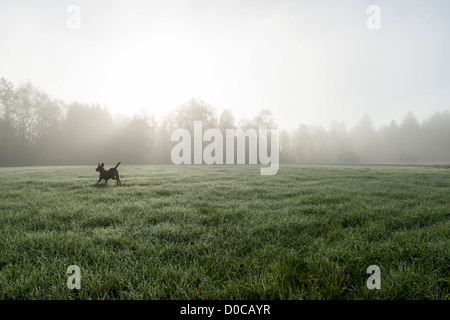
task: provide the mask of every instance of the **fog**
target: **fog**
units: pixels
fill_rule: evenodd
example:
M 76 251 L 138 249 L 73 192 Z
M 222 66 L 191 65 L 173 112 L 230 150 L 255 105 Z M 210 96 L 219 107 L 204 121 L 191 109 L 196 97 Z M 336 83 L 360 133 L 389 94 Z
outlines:
M 450 53 L 450 4 L 442 1 L 393 0 L 359 1 L 230 0 L 114 1 L 37 1 L 26 0 L 0 2 L 0 165 L 95 164 L 99 161 L 114 163 L 119 160 L 131 164 L 170 163 L 171 133 L 175 128 L 192 126 L 194 120 L 202 120 L 205 128 L 250 128 L 275 127 L 280 130 L 280 159 L 282 163 L 390 163 L 449 162 L 449 149 Z M 375 4 L 380 12 L 375 30 L 367 27 L 372 15 L 367 8 Z
M 218 128 L 225 134 L 226 129 L 240 128 L 244 130 L 251 128 L 256 130 L 278 128 L 280 135 L 280 163 L 316 164 L 341 163 L 450 163 L 450 112 L 446 110 L 432 114 L 424 122 L 419 122 L 412 112 L 408 112 L 399 124 L 393 120 L 387 125 L 375 127 L 368 114 L 364 114 L 354 127 L 347 128 L 345 123 L 336 121 L 327 126 L 299 124 L 295 130 L 287 130 L 278 126 L 270 110 L 262 110 L 252 119 L 236 119 L 231 110 L 218 111 L 215 107 L 199 98 L 193 98 L 161 117 L 143 112 L 132 116 L 113 116 L 107 108 L 96 105 L 88 105 L 76 102 L 68 103 L 52 98 L 29 82 L 17 87 L 5 78 L 0 78 L 0 165 L 7 166 L 36 165 L 95 165 L 98 161 L 112 164 L 121 161 L 125 164 L 171 164 L 171 151 L 176 142 L 171 142 L 171 135 L 174 130 L 181 128 L 192 131 L 194 121 L 202 121 L 203 129 Z

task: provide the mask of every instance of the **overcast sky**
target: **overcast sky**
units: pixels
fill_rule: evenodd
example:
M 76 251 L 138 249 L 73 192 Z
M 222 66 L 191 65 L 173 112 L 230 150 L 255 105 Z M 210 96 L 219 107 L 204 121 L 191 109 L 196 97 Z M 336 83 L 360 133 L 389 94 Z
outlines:
M 230 108 L 238 119 L 243 116 L 252 117 L 262 108 L 271 109 L 280 127 L 295 128 L 301 123 L 329 125 L 332 120 L 345 121 L 350 128 L 367 112 L 376 126 L 394 119 L 400 122 L 407 111 L 412 111 L 421 121 L 435 112 L 450 109 L 450 1 L 378 0 L 347 0 L 311 1 L 266 0 L 104 1 L 73 0 L 69 1 L 1 0 L 0 5 L 0 77 L 5 77 L 17 85 L 27 79 L 53 97 L 69 102 L 74 100 L 105 105 L 114 113 L 133 114 L 144 108 L 150 113 L 160 114 L 175 108 L 191 97 L 200 97 L 220 110 Z M 378 5 L 381 11 L 381 30 L 369 30 L 366 23 L 370 15 L 366 12 L 369 5 Z M 66 22 L 74 16 L 66 11 L 71 4 L 80 7 L 80 29 L 70 30 Z

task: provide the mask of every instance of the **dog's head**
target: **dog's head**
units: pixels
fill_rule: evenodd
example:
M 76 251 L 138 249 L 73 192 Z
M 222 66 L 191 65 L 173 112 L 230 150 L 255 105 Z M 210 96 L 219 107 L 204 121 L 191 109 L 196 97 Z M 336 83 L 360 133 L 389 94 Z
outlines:
M 100 163 L 98 163 L 98 167 L 96 169 L 97 172 L 102 170 L 103 166 L 104 168 L 104 164 L 103 162 L 100 166 Z

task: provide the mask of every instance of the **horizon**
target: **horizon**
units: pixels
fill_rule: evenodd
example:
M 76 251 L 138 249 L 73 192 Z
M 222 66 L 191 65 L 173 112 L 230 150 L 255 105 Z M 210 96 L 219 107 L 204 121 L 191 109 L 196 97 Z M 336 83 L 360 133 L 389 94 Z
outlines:
M 420 126 L 426 121 L 430 119 L 435 115 L 448 113 L 450 112 L 450 108 L 439 110 L 437 110 L 427 115 L 421 119 L 409 109 L 401 118 L 388 120 L 386 122 L 378 124 L 374 123 L 371 115 L 365 112 L 360 117 L 351 127 L 345 120 L 340 120 L 333 119 L 328 123 L 311 123 L 299 122 L 296 126 L 287 128 L 283 127 L 279 127 L 277 119 L 274 118 L 275 129 L 285 130 L 290 133 L 298 129 L 301 125 L 306 125 L 309 129 L 320 128 L 328 130 L 334 125 L 344 126 L 345 130 L 350 131 L 357 127 L 357 126 L 367 115 L 372 122 L 373 128 L 376 132 L 390 126 L 394 121 L 397 126 L 401 125 L 408 115 L 412 114 Z M 114 113 L 109 106 L 96 103 L 91 103 L 75 100 L 68 102 L 56 97 L 48 96 L 52 100 L 59 100 L 66 104 L 69 107 L 75 104 L 80 104 L 90 108 L 95 107 L 99 107 L 107 112 L 111 117 L 114 123 L 119 124 L 124 120 L 126 124 L 135 117 L 148 119 L 154 116 L 156 121 L 160 125 L 164 118 L 170 116 L 171 113 L 176 112 L 179 108 L 193 100 L 198 101 L 204 101 L 207 105 L 209 102 L 204 100 L 200 97 L 192 97 L 169 110 L 162 113 L 152 113 L 148 110 L 144 108 L 128 113 Z M 245 115 L 240 118 L 234 117 L 236 125 L 240 121 L 252 121 L 263 109 L 259 110 L 256 110 L 256 113 L 249 116 Z M 15 89 L 28 83 L 45 94 L 48 94 L 28 79 L 17 84 L 13 83 Z M 220 110 L 213 105 L 211 105 L 216 120 L 218 120 L 222 112 L 226 110 L 233 111 L 230 109 L 224 109 Z M 5 80 L 10 81 L 9 80 L 3 77 Z

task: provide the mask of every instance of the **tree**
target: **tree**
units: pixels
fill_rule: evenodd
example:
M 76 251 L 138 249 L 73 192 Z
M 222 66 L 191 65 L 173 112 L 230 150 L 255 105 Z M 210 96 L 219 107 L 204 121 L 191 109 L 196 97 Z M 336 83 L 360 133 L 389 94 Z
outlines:
M 104 157 L 105 149 L 109 142 L 114 131 L 112 118 L 107 109 L 96 105 L 88 105 L 75 102 L 68 106 L 66 117 L 63 124 L 63 132 L 64 142 L 61 148 L 68 164 L 75 163 L 97 163 L 100 159 Z
M 223 131 L 224 133 L 226 129 L 234 129 L 235 127 L 235 120 L 231 110 L 227 109 L 225 109 L 221 114 L 219 118 L 218 124 L 218 128 Z
M 12 83 L 6 79 L 2 77 L 0 80 L 0 116 L 1 120 L 0 125 L 0 133 L 3 140 L 8 140 L 10 137 L 15 135 L 14 129 L 14 125 L 13 121 L 15 97 L 14 87 Z
M 29 81 L 22 86 L 17 89 L 16 93 L 16 97 L 15 112 L 14 112 L 17 134 L 19 139 L 21 143 L 25 143 L 30 144 L 32 143 L 36 134 L 35 126 L 37 121 L 36 112 L 37 108 L 36 101 L 38 93 L 37 91 Z
M 430 162 L 450 162 L 450 149 L 449 145 L 450 137 L 450 113 L 448 109 L 442 112 L 437 112 L 424 121 L 421 128 L 422 148 L 421 159 Z
M 16 157 L 16 146 L 15 144 L 16 132 L 14 120 L 15 93 L 13 84 L 4 78 L 0 78 L 0 164 L 13 164 Z
M 288 131 L 286 130 L 282 130 L 280 134 L 280 162 L 287 163 L 295 163 L 294 155 L 293 154 L 292 139 Z
M 253 124 L 256 130 L 257 129 L 264 129 L 268 130 L 276 128 L 275 127 L 275 125 L 273 117 L 271 111 L 267 109 L 262 109 L 259 113 L 253 120 Z
M 420 147 L 421 143 L 420 130 L 420 125 L 416 118 L 412 112 L 408 112 L 405 116 L 398 130 L 399 144 L 398 155 L 400 162 L 415 162 L 419 161 Z
M 383 148 L 380 148 L 380 153 L 379 157 L 381 162 L 398 162 L 398 151 L 400 147 L 400 143 L 398 137 L 398 131 L 399 129 L 397 124 L 393 119 L 389 125 L 384 127 L 380 128 L 379 132 L 379 136 L 380 144 Z
M 157 160 L 154 150 L 156 144 L 154 140 L 156 131 L 156 121 L 153 115 L 148 115 L 144 116 L 134 116 L 129 124 L 116 131 L 113 140 L 111 138 L 109 152 L 104 152 L 107 154 L 107 158 L 112 161 L 120 155 L 121 160 L 125 163 L 131 164 L 152 163 Z
M 330 125 L 329 133 L 330 151 L 329 149 L 330 155 L 330 161 L 333 162 L 337 160 L 340 161 L 337 157 L 338 154 L 341 154 L 349 151 L 351 147 L 350 148 L 350 143 L 347 131 L 344 122 L 333 121 Z
M 294 156 L 297 162 L 301 164 L 310 163 L 312 158 L 312 138 L 310 133 L 306 125 L 302 124 L 296 131 L 292 140 Z
M 200 99 L 192 98 L 178 108 L 175 114 L 175 122 L 178 128 L 183 128 L 191 131 L 193 127 L 195 121 L 201 121 L 204 129 L 212 128 L 216 127 L 216 123 L 214 115 L 214 111 L 210 104 L 207 103 Z
M 367 114 L 364 114 L 360 121 L 356 125 L 351 132 L 353 150 L 359 158 L 363 161 L 370 161 L 374 158 L 374 154 L 375 134 L 375 130 L 372 122 L 370 118 Z

